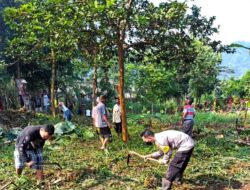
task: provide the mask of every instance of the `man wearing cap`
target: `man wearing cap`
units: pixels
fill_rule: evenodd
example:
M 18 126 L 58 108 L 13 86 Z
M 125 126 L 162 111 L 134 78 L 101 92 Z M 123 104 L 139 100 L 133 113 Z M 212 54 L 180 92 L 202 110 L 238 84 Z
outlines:
M 27 95 L 27 81 L 25 79 L 21 79 L 19 85 L 19 94 L 21 107 L 24 107 L 25 100 Z
M 187 96 L 185 101 L 185 105 L 183 110 L 182 121 L 183 125 L 182 126 L 182 131 L 190 136 L 192 136 L 192 131 L 194 123 L 195 111 L 194 107 L 192 106 L 193 100 L 193 98 L 189 96 Z

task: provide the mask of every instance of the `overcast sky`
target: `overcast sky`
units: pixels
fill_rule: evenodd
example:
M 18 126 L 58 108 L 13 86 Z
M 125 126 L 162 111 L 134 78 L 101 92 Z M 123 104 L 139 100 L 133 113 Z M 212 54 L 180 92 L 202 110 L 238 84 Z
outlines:
M 194 0 L 194 3 L 200 7 L 201 7 L 201 14 L 205 16 L 216 16 L 216 20 L 215 24 L 220 26 L 220 32 L 218 36 L 214 36 L 215 39 L 221 40 L 224 44 L 228 44 L 237 41 L 245 41 L 250 42 L 250 5 L 250 0 Z M 159 2 L 164 2 L 164 0 L 149 0 L 156 4 L 159 4 Z

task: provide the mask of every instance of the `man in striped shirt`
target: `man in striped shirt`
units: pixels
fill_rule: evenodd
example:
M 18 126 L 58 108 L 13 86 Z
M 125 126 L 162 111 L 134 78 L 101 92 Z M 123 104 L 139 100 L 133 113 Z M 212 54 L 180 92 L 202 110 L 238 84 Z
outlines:
M 182 131 L 190 136 L 192 136 L 192 131 L 194 123 L 195 111 L 194 107 L 192 106 L 193 100 L 193 98 L 192 98 L 188 96 L 187 96 L 185 101 L 185 105 L 183 110 L 182 121 L 183 125 L 182 126 Z

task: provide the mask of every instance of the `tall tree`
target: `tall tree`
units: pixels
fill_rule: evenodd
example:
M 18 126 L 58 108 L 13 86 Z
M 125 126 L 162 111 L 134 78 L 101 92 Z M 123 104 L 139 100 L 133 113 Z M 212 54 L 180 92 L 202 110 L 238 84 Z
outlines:
M 22 5 L 18 8 L 7 8 L 5 11 L 5 21 L 15 33 L 14 38 L 10 41 L 8 49 L 8 55 L 16 62 L 20 62 L 24 64 L 28 64 L 32 62 L 43 63 L 49 63 L 51 66 L 51 79 L 50 86 L 52 109 L 53 116 L 55 113 L 55 109 L 54 102 L 55 94 L 56 64 L 61 60 L 68 60 L 68 57 L 74 53 L 75 46 L 77 38 L 74 37 L 72 27 L 74 23 L 74 5 L 64 1 L 41 1 L 36 0 Z M 61 11 L 63 7 L 64 11 Z
M 193 42 L 197 55 L 192 65 L 189 73 L 188 74 L 190 79 L 189 82 L 189 91 L 193 96 L 199 100 L 203 94 L 210 94 L 214 89 L 218 81 L 217 77 L 219 73 L 219 65 L 221 61 L 221 57 L 220 53 L 215 53 L 211 47 L 210 46 L 206 46 L 200 41 L 197 40 Z
M 99 18 L 103 18 L 97 22 L 105 35 L 107 40 L 114 45 L 117 49 L 118 60 L 119 70 L 119 94 L 121 105 L 122 116 L 123 136 L 123 140 L 126 141 L 128 140 L 128 135 L 126 118 L 126 114 L 124 92 L 124 87 L 125 83 L 124 78 L 124 69 L 125 57 L 128 53 L 130 49 L 137 49 L 143 52 L 147 46 L 157 46 L 157 42 L 160 42 L 160 38 L 155 37 L 159 35 L 166 36 L 165 33 L 172 27 L 170 23 L 176 21 L 185 14 L 186 6 L 182 3 L 175 2 L 167 3 L 161 7 L 156 7 L 151 3 L 147 1 L 131 0 L 122 1 L 118 0 L 109 0 L 107 1 L 96 1 L 95 7 L 99 12 Z M 160 27 L 163 30 L 159 31 Z

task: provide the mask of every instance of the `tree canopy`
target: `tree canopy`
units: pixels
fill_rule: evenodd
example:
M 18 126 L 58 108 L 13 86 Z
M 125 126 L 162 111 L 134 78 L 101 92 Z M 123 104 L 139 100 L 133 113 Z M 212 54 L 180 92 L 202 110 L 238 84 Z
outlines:
M 146 0 L 142 1 L 138 0 L 108 0 L 104 1 L 100 0 L 75 1 L 53 0 L 40 1 L 36 0 L 23 1 L 19 6 L 8 5 L 3 12 L 5 25 L 10 34 L 8 44 L 4 51 L 5 56 L 3 63 L 7 65 L 10 74 L 14 73 L 17 78 L 22 76 L 28 80 L 33 89 L 40 89 L 50 85 L 50 92 L 52 99 L 52 107 L 54 108 L 55 89 L 60 88 L 65 88 L 70 85 L 69 81 L 77 80 L 83 82 L 86 78 L 93 79 L 92 97 L 94 101 L 99 88 L 103 91 L 107 88 L 114 92 L 116 88 L 121 101 L 124 141 L 127 141 L 125 93 L 132 90 L 141 101 L 147 100 L 154 101 L 165 100 L 170 97 L 178 99 L 189 93 L 198 99 L 204 94 L 212 92 L 214 87 L 217 83 L 218 67 L 220 60 L 220 52 L 228 49 L 220 45 L 220 41 L 211 40 L 211 35 L 218 32 L 218 27 L 214 26 L 215 17 L 207 18 L 200 14 L 200 8 L 194 5 L 190 9 L 185 2 L 174 1 L 161 3 L 158 7 Z M 111 96 L 116 95 L 111 92 Z

